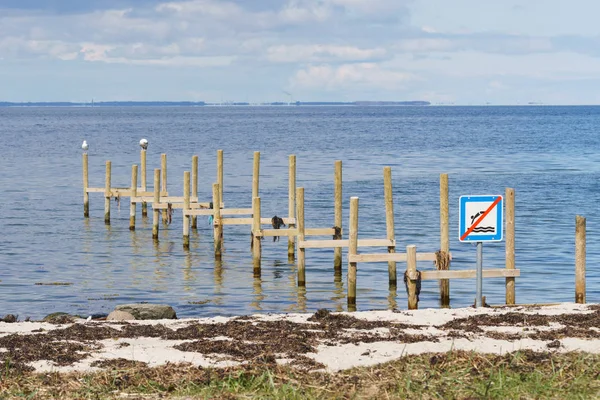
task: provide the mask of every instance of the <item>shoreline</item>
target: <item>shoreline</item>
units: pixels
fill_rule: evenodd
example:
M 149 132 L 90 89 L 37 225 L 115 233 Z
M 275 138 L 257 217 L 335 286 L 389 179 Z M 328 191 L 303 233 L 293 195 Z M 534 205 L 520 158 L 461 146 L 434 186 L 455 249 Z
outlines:
M 59 324 L 44 322 L 0 322 L 0 360 L 16 368 L 32 372 L 95 372 L 124 361 L 150 367 L 187 363 L 194 366 L 219 368 L 241 366 L 256 360 L 268 359 L 280 365 L 288 365 L 312 371 L 338 372 L 352 368 L 374 366 L 411 355 L 460 351 L 502 355 L 523 350 L 558 353 L 579 352 L 600 354 L 600 304 L 561 303 L 557 305 L 490 308 L 431 309 L 388 311 L 332 312 L 320 310 L 313 314 L 260 314 L 232 317 L 192 318 L 165 320 L 107 321 L 79 320 L 73 323 Z

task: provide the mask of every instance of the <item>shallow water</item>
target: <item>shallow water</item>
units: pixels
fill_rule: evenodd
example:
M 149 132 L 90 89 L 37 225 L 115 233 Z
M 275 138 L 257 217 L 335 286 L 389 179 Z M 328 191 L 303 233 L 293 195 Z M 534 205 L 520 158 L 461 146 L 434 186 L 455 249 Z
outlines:
M 576 215 L 587 216 L 587 302 L 600 302 L 600 247 L 597 242 L 600 159 L 596 129 L 600 122 L 600 107 L 262 107 L 124 108 L 0 108 L 0 185 L 4 195 L 0 205 L 0 311 L 38 318 L 56 310 L 84 314 L 111 312 L 116 304 L 145 301 L 171 304 L 180 316 L 232 315 L 259 312 L 313 311 L 319 308 L 346 310 L 346 251 L 342 280 L 333 278 L 333 250 L 307 249 L 307 290 L 296 289 L 296 268 L 287 258 L 287 240 L 263 242 L 262 278 L 253 278 L 248 226 L 225 226 L 225 249 L 222 262 L 215 262 L 212 252 L 212 230 L 205 217 L 199 217 L 199 229 L 191 235 L 191 251 L 182 250 L 182 215 L 176 211 L 172 225 L 161 227 L 158 245 L 151 239 L 151 217 L 142 220 L 138 207 L 138 230 L 128 231 L 129 202 L 125 199 L 118 209 L 113 201 L 111 227 L 103 225 L 103 194 L 90 194 L 91 219 L 83 219 L 80 143 L 85 139 L 89 142 L 90 187 L 104 187 L 104 160 L 112 160 L 112 186 L 130 186 L 131 164 L 139 164 L 139 138 L 148 137 L 148 181 L 151 187 L 153 168 L 160 168 L 160 153 L 168 154 L 168 193 L 181 195 L 183 171 L 190 170 L 192 154 L 200 157 L 199 197 L 209 200 L 216 171 L 216 149 L 225 150 L 224 199 L 227 207 L 251 207 L 252 152 L 261 151 L 260 191 L 263 216 L 287 215 L 288 155 L 297 155 L 297 185 L 305 188 L 307 228 L 333 226 L 333 161 L 343 160 L 344 223 L 347 232 L 350 196 L 360 197 L 359 238 L 384 238 L 383 166 L 392 166 L 397 243 L 400 249 L 415 243 L 419 251 L 433 252 L 439 248 L 439 173 L 449 173 L 452 269 L 474 269 L 476 246 L 458 242 L 458 199 L 460 195 L 503 194 L 507 186 L 516 190 L 516 264 L 523 275 L 515 281 L 518 303 L 574 301 L 574 236 Z M 402 284 L 396 293 L 388 291 L 386 263 L 359 263 L 357 309 L 406 308 L 406 294 Z M 475 279 L 451 281 L 452 307 L 466 306 L 474 302 Z M 504 242 L 484 244 L 484 268 L 504 267 Z M 504 279 L 485 279 L 482 292 L 491 304 L 504 302 Z M 438 307 L 437 281 L 424 281 L 419 307 Z M 71 283 L 60 286 L 34 284 L 52 282 Z M 422 262 L 419 269 L 432 269 L 431 262 Z

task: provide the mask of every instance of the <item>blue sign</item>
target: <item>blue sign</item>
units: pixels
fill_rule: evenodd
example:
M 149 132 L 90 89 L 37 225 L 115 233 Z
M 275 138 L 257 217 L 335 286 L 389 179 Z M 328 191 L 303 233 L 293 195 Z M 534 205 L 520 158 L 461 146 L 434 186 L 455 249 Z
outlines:
M 459 201 L 459 240 L 462 242 L 480 242 L 503 241 L 503 197 L 500 195 L 477 195 L 475 196 L 460 196 Z

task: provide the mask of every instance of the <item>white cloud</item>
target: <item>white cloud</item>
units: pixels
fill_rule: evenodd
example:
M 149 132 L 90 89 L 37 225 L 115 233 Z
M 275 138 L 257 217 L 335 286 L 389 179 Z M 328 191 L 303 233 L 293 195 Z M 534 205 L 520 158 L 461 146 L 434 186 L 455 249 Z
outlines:
M 294 63 L 322 62 L 327 61 L 361 61 L 379 59 L 386 55 L 386 51 L 384 48 L 364 49 L 352 46 L 324 45 L 316 44 L 318 45 L 284 45 L 272 46 L 267 49 L 267 56 L 268 60 L 273 62 Z
M 409 82 L 420 79 L 414 74 L 381 68 L 378 64 L 372 63 L 360 63 L 358 64 L 346 64 L 338 66 L 324 65 L 309 65 L 307 68 L 299 70 L 291 80 L 292 87 L 315 88 L 324 88 L 328 90 L 344 89 L 344 88 L 365 86 L 388 90 L 395 89 L 402 87 Z

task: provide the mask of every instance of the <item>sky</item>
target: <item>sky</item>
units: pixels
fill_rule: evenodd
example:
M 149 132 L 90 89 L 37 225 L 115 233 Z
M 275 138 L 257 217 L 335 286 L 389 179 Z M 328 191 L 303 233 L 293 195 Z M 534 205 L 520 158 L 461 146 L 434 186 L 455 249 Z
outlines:
M 404 100 L 423 100 L 438 104 L 600 104 L 600 1 L 592 0 L 187 0 L 0 0 L 0 101 L 201 101 L 216 102 Z

